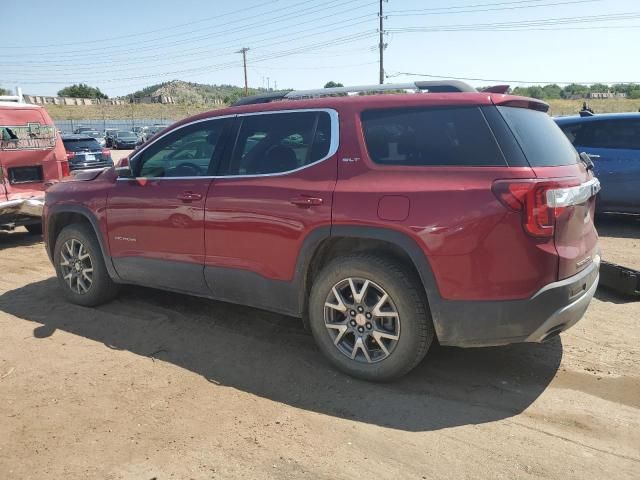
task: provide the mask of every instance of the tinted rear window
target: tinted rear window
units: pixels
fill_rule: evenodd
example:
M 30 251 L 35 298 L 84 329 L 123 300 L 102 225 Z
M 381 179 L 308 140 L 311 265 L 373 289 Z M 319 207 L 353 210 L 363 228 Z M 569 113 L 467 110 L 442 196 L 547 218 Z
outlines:
M 374 162 L 382 164 L 417 166 L 504 166 L 506 163 L 481 111 L 476 106 L 463 108 L 433 109 L 420 108 L 365 111 L 361 114 L 363 129 L 369 155 Z
M 519 143 L 529 163 L 533 167 L 570 165 L 578 162 L 578 154 L 565 135 L 551 118 L 546 113 L 529 109 L 512 107 L 497 107 L 500 111 Z
M 93 150 L 100 150 L 101 148 L 98 142 L 94 139 L 79 139 L 77 140 L 63 140 L 64 145 L 66 150 L 76 152 L 76 151 Z

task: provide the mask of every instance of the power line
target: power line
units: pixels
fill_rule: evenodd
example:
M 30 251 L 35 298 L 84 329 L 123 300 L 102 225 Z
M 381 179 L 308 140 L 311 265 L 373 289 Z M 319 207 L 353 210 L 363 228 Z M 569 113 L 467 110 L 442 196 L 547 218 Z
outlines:
M 626 12 L 622 13 L 603 15 L 568 17 L 558 17 L 534 20 L 507 22 L 478 23 L 472 24 L 458 24 L 415 27 L 407 27 L 387 30 L 395 33 L 418 32 L 445 31 L 476 31 L 479 29 L 488 29 L 495 30 L 503 28 L 511 28 L 516 29 L 529 27 L 586 23 L 594 23 L 610 21 L 620 21 L 640 18 L 640 12 Z
M 463 10 L 449 11 L 453 7 L 438 9 L 417 9 L 390 11 L 387 15 L 393 17 L 414 16 L 448 15 L 466 13 L 481 13 L 485 12 L 524 9 L 566 5 L 599 2 L 603 0 L 569 0 L 567 1 L 541 4 L 525 5 L 505 6 L 493 8 L 471 9 L 474 6 L 469 6 L 467 10 Z M 525 2 L 506 2 L 507 4 L 512 3 L 520 4 L 523 3 L 531 3 L 532 0 L 528 0 Z M 505 2 L 494 4 L 485 4 L 480 6 L 505 5 Z M 466 7 L 454 7 L 458 9 Z
M 292 39 L 287 39 L 287 37 L 298 35 L 300 33 L 307 33 L 312 31 L 325 29 L 326 27 L 340 25 L 345 23 L 372 17 L 374 13 L 364 15 L 336 21 L 333 14 L 315 18 L 308 21 L 298 23 L 297 25 L 303 25 L 309 23 L 316 23 L 320 20 L 327 19 L 331 19 L 331 21 L 325 24 L 321 24 L 314 27 L 283 33 L 281 27 L 266 31 L 261 34 L 263 36 L 273 32 L 277 34 L 263 38 L 252 36 L 247 36 L 236 39 L 231 39 L 225 42 L 218 43 L 219 46 L 229 45 L 230 46 L 240 43 L 247 43 L 258 44 L 258 48 L 265 48 L 265 46 L 260 47 L 261 42 L 278 39 L 279 41 L 266 44 L 266 47 L 287 43 L 294 41 L 300 37 Z M 148 64 L 149 60 L 156 58 L 166 58 L 166 55 L 156 55 L 158 56 L 146 57 L 138 61 L 126 62 L 104 62 L 91 63 L 51 64 L 43 65 L 47 72 L 56 70 L 51 68 L 52 66 L 65 67 L 62 71 L 69 72 L 69 66 L 74 67 L 81 67 L 93 65 L 97 65 L 104 66 L 114 64 L 120 67 L 128 65 L 135 65 L 141 63 Z M 198 55 L 210 55 L 219 52 L 226 52 L 230 54 L 227 48 L 203 49 L 199 47 L 192 51 L 188 49 L 180 53 L 182 57 Z M 342 28 L 355 26 L 363 23 L 367 23 L 370 20 L 364 20 L 360 22 L 350 23 L 342 27 L 330 29 L 329 31 L 334 31 Z M 176 60 L 165 65 L 173 65 L 192 61 Z M 326 30 L 316 33 L 318 35 L 328 32 Z
M 80 42 L 64 43 L 44 45 L 5 45 L 6 48 L 15 49 L 50 48 L 56 48 L 62 46 L 74 46 L 88 44 L 102 43 L 106 41 L 128 38 L 138 37 L 144 35 L 160 32 L 164 32 L 168 30 L 179 28 L 218 19 L 246 11 L 250 10 L 254 11 L 254 15 L 248 18 L 255 18 L 255 10 L 267 6 L 271 6 L 267 3 L 263 2 L 261 4 L 255 5 L 230 12 L 216 15 L 202 19 L 192 21 L 147 31 L 112 37 L 106 37 L 99 39 L 91 40 Z M 312 3 L 316 0 L 305 0 L 303 2 L 271 11 L 271 13 L 278 11 L 287 10 L 306 3 Z M 276 2 L 279 0 L 272 0 Z M 186 33 L 192 33 L 193 31 Z
M 597 83 L 608 84 L 619 84 L 640 83 L 636 81 L 575 81 L 567 82 L 561 81 L 519 80 L 493 79 L 473 77 L 460 77 L 449 75 L 442 75 L 406 72 L 399 72 L 386 76 L 389 78 L 401 76 L 416 76 L 430 78 L 475 81 L 492 82 L 529 84 L 555 84 L 559 85 L 582 84 L 593 84 Z
M 312 6 L 307 8 L 297 10 L 294 15 L 276 15 L 271 18 L 264 18 L 264 16 L 258 21 L 240 26 L 198 36 L 193 36 L 173 42 L 160 42 L 136 49 L 137 52 L 161 49 L 190 43 L 222 36 L 228 33 L 235 33 L 246 30 L 250 30 L 263 25 L 270 25 L 275 23 L 286 22 L 293 19 L 307 16 L 311 14 L 325 11 L 329 8 L 334 8 L 358 2 L 362 2 L 362 0 L 350 0 L 346 1 L 338 0 L 330 0 L 322 3 L 316 3 Z M 67 50 L 52 52 L 39 52 L 32 53 L 28 56 L 51 56 L 53 53 L 59 59 L 62 55 L 75 59 L 82 56 L 95 57 L 95 51 L 84 49 L 82 50 Z M 105 48 L 110 48 L 122 46 L 128 47 L 123 50 L 111 50 L 109 55 L 118 54 L 128 54 L 132 51 L 129 45 L 106 46 Z M 226 26 L 236 23 L 242 22 L 248 19 L 255 19 L 255 16 L 240 19 L 225 23 Z M 3 57 L 24 57 L 24 54 L 3 54 Z M 293 5 L 296 6 L 309 3 L 309 0 Z M 283 9 L 278 9 L 267 14 L 270 16 L 274 13 Z
M 294 38 L 286 38 L 276 42 L 266 45 L 269 46 L 273 46 L 281 44 L 289 44 L 308 37 L 316 37 L 318 33 L 308 33 L 306 35 L 302 35 Z M 191 73 L 200 70 L 206 69 L 209 67 L 194 67 L 196 68 L 177 70 L 171 72 L 167 72 L 168 75 L 174 74 Z M 97 74 L 99 78 L 88 77 L 87 75 L 83 76 L 81 81 L 88 82 L 94 81 L 109 82 L 114 79 L 107 80 L 103 80 L 103 75 Z M 68 77 L 78 81 L 78 73 L 71 72 L 67 69 L 64 69 L 65 75 L 58 75 L 58 78 Z M 319 34 L 323 34 L 342 29 L 345 27 L 337 27 L 330 29 L 326 29 L 319 33 Z M 322 41 L 317 44 L 320 49 L 332 44 L 330 42 Z M 369 20 L 364 20 L 366 21 L 354 22 L 348 25 L 350 27 L 369 22 Z M 39 74 L 32 72 L 28 72 L 22 76 L 30 76 L 32 75 L 39 76 Z M 143 78 L 141 77 L 123 77 L 128 79 L 139 78 Z M 317 28 L 324 28 L 327 26 L 324 25 Z M 302 30 L 308 32 L 313 29 Z M 282 52 L 275 52 L 279 55 Z M 173 65 L 175 62 L 167 65 Z M 235 61 L 230 64 L 234 65 Z M 154 76 L 162 76 L 162 74 Z M 25 82 L 17 82 L 21 84 Z
M 339 44 L 348 43 L 377 34 L 376 30 L 369 30 L 357 33 L 341 37 L 337 37 L 331 41 L 321 41 L 316 43 L 278 52 L 253 59 L 254 63 L 257 63 L 272 59 L 288 56 L 292 54 Z M 182 73 L 208 72 L 217 71 L 238 66 L 236 62 L 226 62 L 228 63 L 209 65 L 196 68 L 131 77 L 127 77 L 101 80 L 100 83 L 118 83 L 122 80 L 132 80 L 154 78 L 166 77 Z M 70 81 L 34 81 L 6 80 L 6 82 L 28 84 L 68 84 Z M 85 82 L 85 79 L 75 80 Z
M 541 2 L 549 0 L 519 0 L 517 1 L 495 2 L 478 4 L 466 5 L 452 5 L 444 7 L 435 7 L 420 9 L 410 9 L 402 10 L 403 12 L 418 11 L 447 11 L 465 8 L 475 8 L 496 6 L 507 5 L 514 5 L 528 3 L 534 3 Z

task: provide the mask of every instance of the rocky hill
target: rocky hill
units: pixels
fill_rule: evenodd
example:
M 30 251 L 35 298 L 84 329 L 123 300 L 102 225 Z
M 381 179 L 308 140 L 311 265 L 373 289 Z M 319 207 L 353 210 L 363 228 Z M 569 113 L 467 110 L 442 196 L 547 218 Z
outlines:
M 230 85 L 212 85 L 181 81 L 182 80 L 173 80 L 173 81 L 152 85 L 135 92 L 131 95 L 137 98 L 148 96 L 158 96 L 162 95 L 171 96 L 175 102 L 179 104 L 196 105 L 202 105 L 213 104 L 217 100 L 221 100 L 226 104 L 232 103 L 244 95 L 244 88 Z M 249 89 L 249 95 L 253 95 L 265 90 L 263 89 Z

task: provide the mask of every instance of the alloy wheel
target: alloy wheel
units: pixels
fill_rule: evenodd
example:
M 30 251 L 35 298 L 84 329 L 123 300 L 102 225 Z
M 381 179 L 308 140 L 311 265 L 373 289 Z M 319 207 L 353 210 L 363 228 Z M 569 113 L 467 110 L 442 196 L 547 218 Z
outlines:
M 76 239 L 69 239 L 63 245 L 60 252 L 60 266 L 63 274 L 63 278 L 68 284 L 70 289 L 76 293 L 81 294 L 87 293 L 93 284 L 93 263 L 90 255 L 83 243 Z
M 400 336 L 400 316 L 391 296 L 381 287 L 368 279 L 351 277 L 340 281 L 333 286 L 325 301 L 324 310 L 324 319 L 326 328 L 336 347 L 341 353 L 354 360 L 364 363 L 375 363 L 385 359 L 394 351 Z

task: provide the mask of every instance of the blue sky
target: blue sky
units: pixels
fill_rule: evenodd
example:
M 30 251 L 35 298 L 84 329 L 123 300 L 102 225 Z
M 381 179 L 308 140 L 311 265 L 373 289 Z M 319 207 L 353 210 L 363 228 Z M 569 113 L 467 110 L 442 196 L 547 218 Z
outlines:
M 0 87 L 9 88 L 20 85 L 25 93 L 50 95 L 66 85 L 82 81 L 98 87 L 111 96 L 127 94 L 148 85 L 178 78 L 194 82 L 243 85 L 240 48 L 248 46 L 249 86 L 267 86 L 282 88 L 316 88 L 331 80 L 353 85 L 378 83 L 377 0 L 238 0 L 231 2 L 196 0 L 156 0 L 152 2 L 111 0 L 107 2 L 33 0 L 20 3 L 11 13 L 5 4 L 0 11 Z M 477 86 L 503 80 L 530 82 L 640 82 L 640 63 L 637 58 L 637 46 L 640 33 L 640 2 L 634 0 L 456 0 L 446 1 L 392 0 L 384 3 L 386 32 L 385 71 L 389 82 L 414 80 L 420 77 L 397 74 L 404 72 L 441 76 L 486 79 L 469 82 Z

